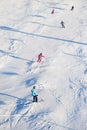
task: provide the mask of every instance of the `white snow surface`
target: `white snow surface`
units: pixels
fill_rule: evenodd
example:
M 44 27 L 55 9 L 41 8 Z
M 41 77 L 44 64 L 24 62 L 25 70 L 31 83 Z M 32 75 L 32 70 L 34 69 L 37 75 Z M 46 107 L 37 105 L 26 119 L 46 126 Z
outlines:
M 0 0 L 0 130 L 57 130 L 87 130 L 87 0 L 24 0 Z M 38 93 L 38 103 L 33 103 L 32 101 L 31 90 L 34 85 L 36 85 L 36 89 Z M 41 51 L 45 57 L 41 63 L 37 63 L 37 56 Z M 62 28 L 60 22 L 64 20 L 65 28 Z M 52 9 L 55 9 L 54 14 L 51 14 Z M 72 6 L 74 6 L 74 10 L 70 11 Z

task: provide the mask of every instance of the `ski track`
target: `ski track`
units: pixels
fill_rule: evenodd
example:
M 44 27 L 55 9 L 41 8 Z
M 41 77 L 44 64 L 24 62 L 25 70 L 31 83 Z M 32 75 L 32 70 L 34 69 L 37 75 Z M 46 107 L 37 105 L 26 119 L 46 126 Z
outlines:
M 10 52 L 14 52 L 20 49 L 22 45 L 20 44 L 23 44 L 23 41 L 18 39 L 10 39 L 10 43 L 9 50 Z

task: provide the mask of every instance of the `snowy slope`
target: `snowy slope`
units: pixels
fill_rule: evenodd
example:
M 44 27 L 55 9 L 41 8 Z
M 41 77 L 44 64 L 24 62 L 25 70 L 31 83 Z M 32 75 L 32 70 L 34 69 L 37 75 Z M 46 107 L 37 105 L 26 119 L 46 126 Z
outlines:
M 87 1 L 85 0 L 48 0 L 43 1 L 41 0 L 4 0 L 0 2 L 0 130 L 21 130 L 19 129 L 28 130 L 87 130 L 87 35 Z M 39 103 L 32 103 L 31 88 L 32 90 L 33 85 L 36 85 L 38 94 Z M 42 63 L 37 63 L 37 56 L 41 51 L 45 57 Z M 62 28 L 60 22 L 63 20 L 65 24 L 65 28 Z M 70 10 L 73 4 L 75 8 L 73 11 Z M 55 9 L 54 14 L 51 14 L 52 9 Z

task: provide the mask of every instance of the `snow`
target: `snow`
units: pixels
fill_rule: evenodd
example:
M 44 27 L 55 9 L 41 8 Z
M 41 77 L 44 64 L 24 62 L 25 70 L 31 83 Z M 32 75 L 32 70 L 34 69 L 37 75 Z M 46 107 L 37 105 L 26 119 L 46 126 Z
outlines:
M 21 130 L 19 129 L 28 130 L 87 130 L 87 35 L 87 10 L 87 1 L 85 0 L 48 0 L 43 1 L 41 0 L 4 0 L 0 2 L 0 130 Z M 35 84 L 38 94 L 38 103 L 32 103 L 31 89 Z M 41 51 L 45 57 L 41 63 L 37 63 L 37 57 Z M 65 28 L 62 28 L 60 22 L 64 20 Z M 70 10 L 73 4 L 75 9 L 72 11 Z M 52 9 L 55 9 L 54 14 L 51 14 Z

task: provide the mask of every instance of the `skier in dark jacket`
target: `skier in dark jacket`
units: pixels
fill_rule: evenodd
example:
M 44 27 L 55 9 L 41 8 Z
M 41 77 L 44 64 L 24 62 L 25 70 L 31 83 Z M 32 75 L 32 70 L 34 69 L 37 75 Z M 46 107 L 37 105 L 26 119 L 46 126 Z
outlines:
M 73 5 L 71 8 L 71 12 L 74 8 L 74 7 Z
M 38 102 L 38 98 L 37 95 L 38 97 L 36 90 L 36 86 L 33 86 L 33 89 L 31 91 L 33 98 L 33 102 Z
M 62 25 L 62 28 L 65 28 L 64 22 L 62 20 L 60 24 Z
M 54 11 L 56 10 L 52 9 L 51 14 L 54 14 Z

